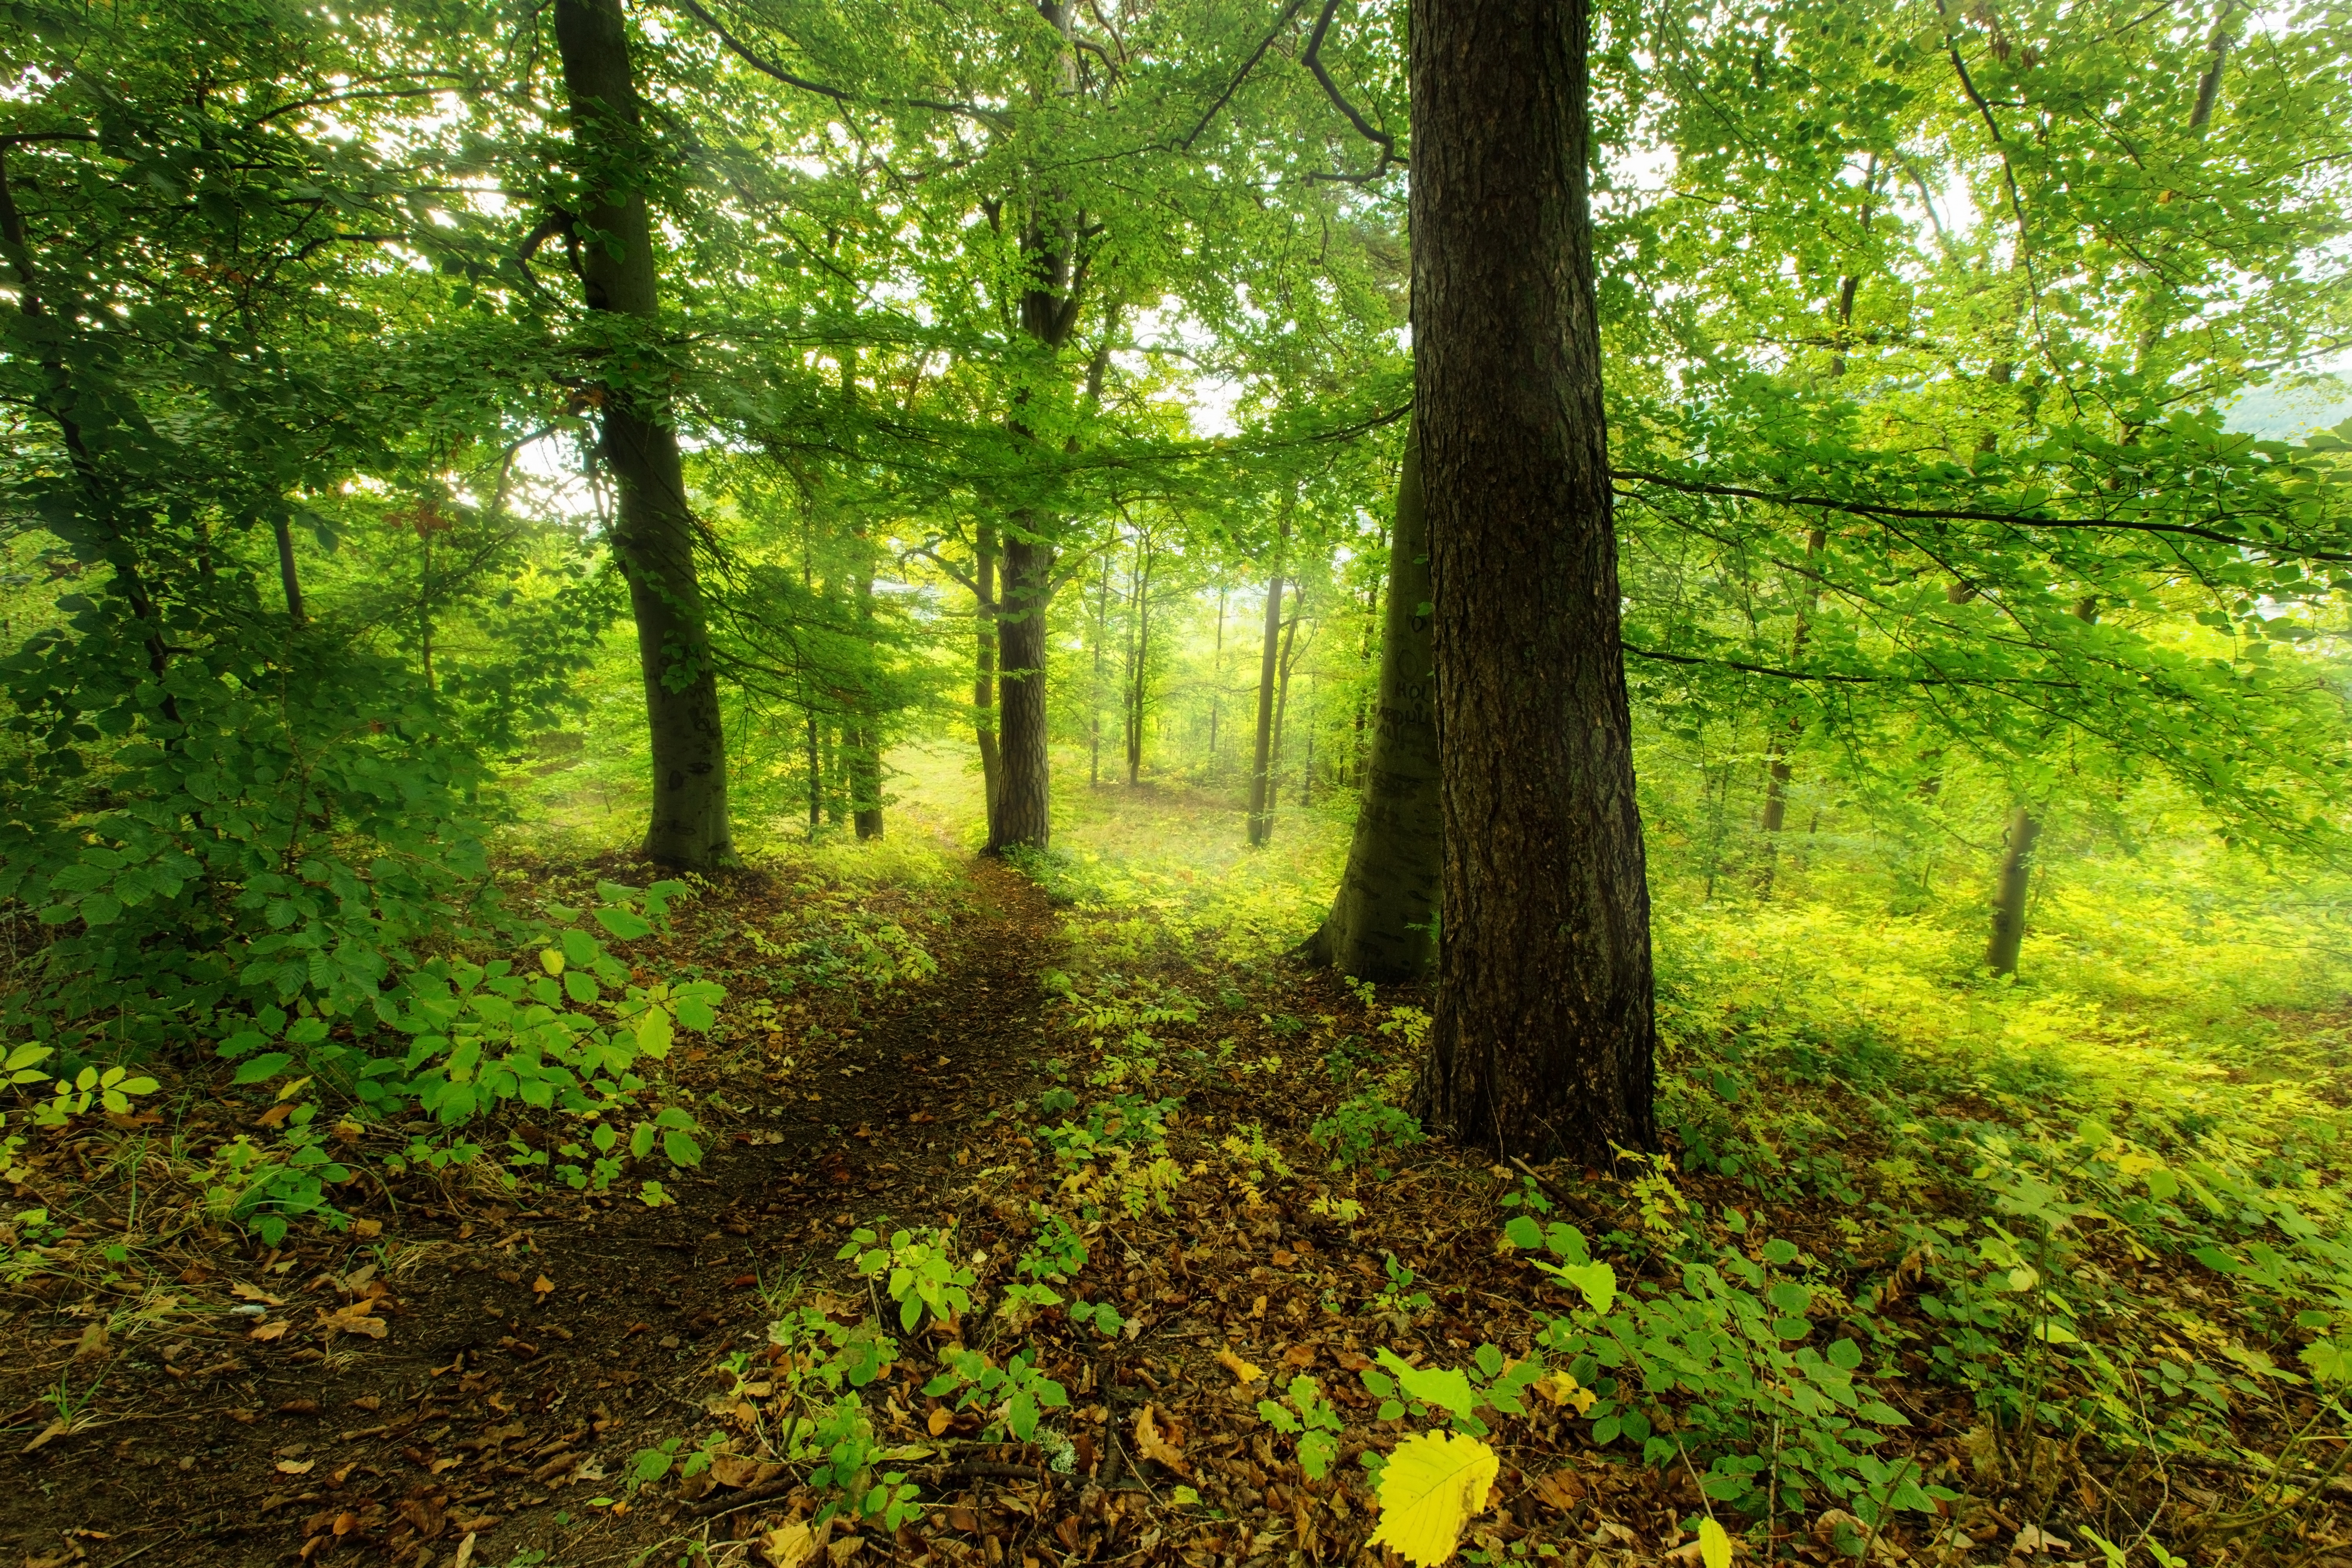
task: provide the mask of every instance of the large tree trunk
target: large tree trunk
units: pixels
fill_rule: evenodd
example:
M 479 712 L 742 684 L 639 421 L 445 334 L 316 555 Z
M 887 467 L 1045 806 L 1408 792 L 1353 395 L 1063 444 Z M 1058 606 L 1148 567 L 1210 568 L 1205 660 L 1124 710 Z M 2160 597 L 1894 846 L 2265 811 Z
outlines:
M 1444 852 L 1439 1002 L 1417 1097 L 1426 1121 L 1458 1140 L 1507 1153 L 1566 1153 L 1607 1169 L 1616 1146 L 1654 1146 L 1654 1005 L 1649 912 L 1624 672 L 1588 210 L 1587 0 L 1461 0 L 1416 9 L 1411 44 L 1412 303 L 1416 419 L 1432 549 Z
M 1053 551 L 1049 544 L 1018 528 L 1003 542 L 998 675 L 1003 742 L 997 793 L 992 807 L 988 851 L 996 854 L 1016 847 L 1044 850 L 1050 845 L 1050 785 L 1045 681 L 1047 607 L 1050 599 Z
M 2006 845 L 1994 900 L 1987 963 L 1995 974 L 2012 974 L 2016 970 L 2024 931 L 2028 895 L 2032 879 L 2033 849 L 2040 832 L 2040 824 L 2022 805 L 2014 810 L 2006 835 Z
M 1309 956 L 1362 979 L 1387 982 L 1422 979 L 1433 964 L 1442 842 L 1437 741 L 1427 533 L 1417 445 L 1409 437 L 1399 482 L 1390 557 L 1378 694 L 1350 856 L 1330 913 L 1309 944 Z
M 657 862 L 696 868 L 733 862 L 723 731 L 677 436 L 657 402 L 627 386 L 605 388 L 601 449 L 619 495 L 612 543 L 627 582 L 637 631 L 651 742 L 652 808 L 642 853 Z M 578 219 L 597 235 L 578 252 L 588 308 L 651 321 L 657 313 L 656 272 L 646 205 L 641 189 L 621 174 L 638 154 L 639 111 L 623 16 L 616 0 L 556 0 L 555 28 L 570 103 L 572 138 L 592 194 Z
M 1247 820 L 1248 844 L 1259 847 L 1270 840 L 1273 824 L 1274 790 L 1271 774 L 1276 678 L 1282 622 L 1283 552 L 1286 544 L 1290 516 L 1286 503 L 1278 524 L 1274 563 L 1265 602 L 1255 747 Z
M 996 572 L 1000 547 L 994 525 L 983 524 L 979 528 L 976 547 L 976 606 L 977 637 L 974 697 L 976 739 L 982 769 L 984 812 L 992 825 L 1001 771 L 996 710 L 996 672 L 998 629 L 993 622 L 996 611 Z

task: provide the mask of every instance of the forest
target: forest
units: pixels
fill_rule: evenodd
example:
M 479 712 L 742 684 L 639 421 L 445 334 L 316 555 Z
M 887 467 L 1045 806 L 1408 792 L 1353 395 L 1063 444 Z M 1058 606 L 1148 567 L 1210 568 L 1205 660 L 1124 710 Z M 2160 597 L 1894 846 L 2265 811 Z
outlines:
M 0 1563 L 30 1567 L 704 1568 L 1879 1564 L 1947 1568 L 2352 1568 L 2352 5 L 2309 0 L 0 0 Z

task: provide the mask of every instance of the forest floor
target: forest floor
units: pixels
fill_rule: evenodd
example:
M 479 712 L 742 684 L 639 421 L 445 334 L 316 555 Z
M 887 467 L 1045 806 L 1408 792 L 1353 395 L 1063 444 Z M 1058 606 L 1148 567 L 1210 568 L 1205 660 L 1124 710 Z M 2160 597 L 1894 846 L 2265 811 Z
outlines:
M 72 1220 L 0 1299 L 0 1568 L 391 1563 L 398 1567 L 900 1562 L 987 1568 L 1102 1562 L 1213 1564 L 1373 1562 L 1374 1489 L 1362 1466 L 1408 1432 L 1360 1378 L 1382 1350 L 1429 1369 L 1519 1357 L 1574 1297 L 1496 1241 L 1528 1176 L 1376 1123 L 1332 1124 L 1349 1091 L 1405 1071 L 1414 1001 L 1281 965 L 1182 976 L 1216 1001 L 1188 1005 L 1139 963 L 1115 976 L 1029 878 L 976 859 L 906 910 L 938 973 L 880 991 L 793 986 L 747 933 L 807 889 L 756 873 L 710 887 L 630 962 L 687 961 L 728 977 L 734 1026 L 677 1061 L 709 1151 L 662 1206 L 422 1172 L 343 1188 L 348 1231 L 301 1225 L 274 1250 L 186 1209 L 173 1218 L 155 1148 L 186 1152 L 269 1118 L 266 1095 L 193 1085 L 168 1123 L 78 1124 L 42 1144 L 29 1190 Z M 2127 1516 L 2150 1495 L 2145 1468 L 2055 1447 L 2004 1472 L 1963 1387 L 1929 1376 L 1916 1249 L 1857 1241 L 1861 1192 L 1761 1205 L 1742 1183 L 1701 1172 L 1673 1183 L 1560 1171 L 1543 1184 L 1576 1217 L 1623 1245 L 1629 1291 L 1668 1279 L 1656 1210 L 1675 1205 L 1696 1236 L 1717 1211 L 1802 1248 L 1823 1329 L 1845 1311 L 1876 1321 L 1878 1394 L 1902 1409 L 1901 1452 L 1947 1495 L 1863 1543 L 1852 1515 L 1820 1498 L 1769 1521 L 1775 1557 L 1951 1564 L 2100 1560 L 2077 1526 Z M 898 1312 L 837 1256 L 857 1226 L 945 1229 L 982 1303 L 909 1332 L 866 1394 L 891 1469 L 919 1488 L 923 1512 L 894 1529 L 849 1516 L 802 1531 L 821 1500 L 772 1447 L 793 1363 L 769 1325 L 809 1306 L 840 1325 Z M 1594 1444 L 1576 1408 L 1535 1399 L 1494 1425 L 1502 1474 L 1464 1544 L 1480 1562 L 1697 1563 L 1703 1500 L 1695 1472 Z M 1018 1347 L 1067 1392 L 1029 1443 L 1003 1440 L 1002 1411 L 924 1393 L 948 1351 L 966 1342 L 1004 1363 Z M 1116 1306 L 1109 1337 L 1066 1311 L 990 1312 L 1061 1214 L 1088 1254 L 1063 1289 Z M 2185 1529 L 2277 1500 L 2231 1462 L 2161 1472 L 2158 1502 Z M 1340 1426 L 1331 1473 L 1312 1479 L 1258 1405 L 1303 1373 L 1318 1379 Z M 1853 1114 L 1838 1165 L 1948 1209 L 1962 1202 Z M 2346 1516 L 2325 1486 L 2291 1517 L 2298 1561 L 2345 1568 Z M 2241 1529 L 2199 1563 L 2271 1562 Z M 2252 1417 L 2248 1444 L 2279 1452 L 2284 1439 Z M 1960 1096 L 1940 1113 L 1976 1125 L 1984 1109 Z M 579 880 L 629 870 L 611 864 L 545 872 Z M 1844 1090 L 1806 1090 L 1834 1120 Z

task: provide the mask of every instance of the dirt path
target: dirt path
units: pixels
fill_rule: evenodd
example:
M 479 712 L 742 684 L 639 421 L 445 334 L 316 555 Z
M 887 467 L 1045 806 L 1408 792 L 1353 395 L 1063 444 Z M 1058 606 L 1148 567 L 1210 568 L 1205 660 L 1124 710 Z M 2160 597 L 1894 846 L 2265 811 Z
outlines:
M 629 1561 L 663 1540 L 673 1502 L 620 1514 L 583 1506 L 594 1495 L 621 1496 L 631 1454 L 709 1426 L 704 1401 L 726 1386 L 710 1370 L 730 1350 L 764 1346 L 768 1292 L 797 1273 L 829 1270 L 847 1224 L 888 1213 L 944 1224 L 964 1128 L 1028 1093 L 1045 1028 L 1038 973 L 1057 938 L 1043 897 L 1019 877 L 984 862 L 971 871 L 975 911 L 945 937 L 939 974 L 826 1042 L 788 1075 L 685 1078 L 701 1094 L 709 1154 L 700 1173 L 670 1184 L 676 1204 L 652 1211 L 631 1200 L 520 1210 L 409 1182 L 403 1205 L 355 1211 L 384 1225 L 378 1243 L 348 1237 L 289 1258 L 225 1259 L 187 1283 L 208 1299 L 242 1285 L 251 1317 L 214 1314 L 123 1341 L 111 1360 L 84 1354 L 89 1314 L 58 1299 L 33 1314 L 37 1363 L 5 1375 L 0 1397 L 37 1409 L 58 1378 L 96 1384 L 93 1425 L 0 1461 L 0 1564 L 220 1568 L 292 1562 L 396 1562 L 404 1568 L 533 1561 L 566 1565 Z M 377 1289 L 384 1337 L 315 1336 L 318 1320 Z M 250 1339 L 253 1317 L 293 1326 L 281 1343 Z

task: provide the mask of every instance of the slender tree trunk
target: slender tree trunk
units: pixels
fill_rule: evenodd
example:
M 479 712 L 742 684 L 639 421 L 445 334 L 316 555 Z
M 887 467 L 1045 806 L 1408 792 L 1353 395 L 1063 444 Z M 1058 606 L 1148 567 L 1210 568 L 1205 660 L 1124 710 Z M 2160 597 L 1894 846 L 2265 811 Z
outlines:
M 995 854 L 1018 846 L 1041 850 L 1050 846 L 1050 783 L 1045 680 L 1047 609 L 1051 595 L 1052 547 L 1023 528 L 1004 542 L 999 654 L 1000 711 L 1003 741 L 997 797 L 992 809 L 988 850 Z
M 1793 776 L 1787 752 L 1802 731 L 1801 722 L 1793 716 L 1768 730 L 1767 786 L 1761 823 L 1767 837 L 1768 860 L 1763 891 L 1769 896 L 1778 837 L 1785 824 L 1788 786 Z M 1790 639 L 1790 662 L 1791 668 L 1799 667 L 1810 633 L 1810 615 L 1801 607 L 1797 614 Z M 1805 552 L 1809 562 L 1819 555 L 1825 547 L 1825 531 L 1818 528 L 1808 531 Z M 1818 593 L 1810 595 L 1817 605 Z
M 1227 605 L 1227 591 L 1222 584 L 1219 590 L 1218 615 L 1213 659 L 1212 699 L 1208 741 L 1208 752 L 1213 776 L 1217 752 L 1219 720 L 1222 692 L 1222 650 Z
M 2025 926 L 2026 906 L 2032 868 L 2032 853 L 2041 827 L 2027 807 L 2020 805 L 2011 815 L 1994 900 L 1987 963 L 1996 975 L 2015 973 Z
M 1247 821 L 1248 844 L 1260 847 L 1270 838 L 1272 828 L 1272 791 L 1271 766 L 1277 667 L 1282 623 L 1283 559 L 1290 521 L 1290 504 L 1286 500 L 1278 524 L 1274 563 L 1266 595 L 1256 721 L 1255 742 Z
M 1645 866 L 1635 795 L 1591 248 L 1586 0 L 1461 0 L 1416 9 L 1411 42 L 1412 300 L 1417 428 L 1432 545 L 1444 845 L 1440 991 L 1417 1099 L 1426 1121 L 1460 1141 L 1510 1153 L 1567 1153 L 1607 1169 L 1617 1147 L 1654 1147 L 1654 1011 Z
M 723 730 L 677 437 L 658 402 L 628 386 L 606 387 L 600 449 L 619 494 L 612 541 L 628 585 L 637 630 L 651 742 L 652 809 L 642 853 L 656 862 L 699 868 L 733 862 Z M 646 204 L 639 185 L 640 118 L 624 19 L 617 0 L 556 0 L 555 29 L 570 104 L 574 147 L 591 195 L 580 219 L 599 237 L 580 247 L 583 292 L 588 308 L 652 321 L 657 312 L 656 279 Z
M 1268 760 L 1265 810 L 1265 839 L 1270 842 L 1279 799 L 1279 778 L 1286 721 L 1287 698 L 1293 668 L 1293 652 L 1298 618 L 1299 596 L 1294 587 L 1291 612 L 1283 627 L 1280 649 L 1271 747 Z
M 1089 749 L 1090 752 L 1090 786 L 1098 786 L 1102 728 L 1102 706 L 1105 653 L 1108 637 L 1108 608 L 1109 590 L 1110 564 L 1107 551 L 1100 565 L 1097 597 L 1092 639 L 1093 679 L 1090 692 Z
M 824 825 L 824 779 L 819 722 L 813 706 L 807 710 L 805 723 L 806 768 L 808 782 L 807 817 L 808 837 L 815 838 Z
M 996 581 L 999 544 L 994 525 L 983 524 L 978 530 L 975 563 L 977 641 L 974 693 L 976 739 L 982 767 L 984 809 L 992 824 L 1001 772 L 996 714 L 996 666 L 998 629 L 993 621 L 997 611 Z
M 1150 646 L 1150 596 L 1155 555 L 1147 540 L 1143 545 L 1136 595 L 1134 653 L 1127 698 L 1129 719 L 1127 736 L 1128 782 L 1131 787 L 1139 784 L 1147 696 Z
M 1390 554 L 1379 682 L 1353 841 L 1331 911 L 1308 945 L 1308 956 L 1363 980 L 1390 982 L 1423 979 L 1433 966 L 1441 852 L 1439 774 L 1426 525 L 1417 443 L 1409 436 L 1399 481 Z

